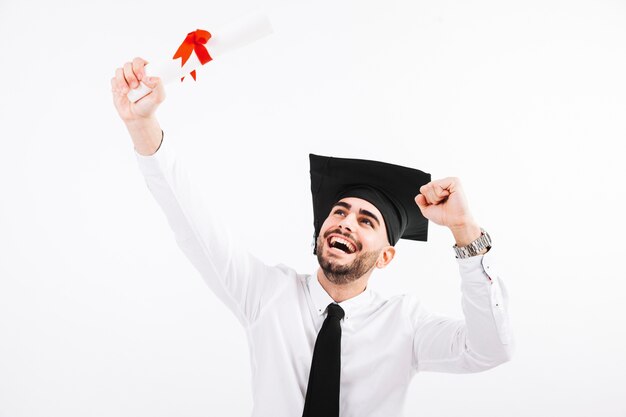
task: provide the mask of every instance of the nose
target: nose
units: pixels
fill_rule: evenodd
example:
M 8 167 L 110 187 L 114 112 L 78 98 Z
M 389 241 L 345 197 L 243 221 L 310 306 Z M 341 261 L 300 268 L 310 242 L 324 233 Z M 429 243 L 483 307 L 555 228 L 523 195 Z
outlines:
M 354 213 L 350 213 L 341 220 L 339 224 L 339 227 L 343 229 L 347 230 L 351 232 L 354 230 L 354 225 L 356 221 L 356 216 Z

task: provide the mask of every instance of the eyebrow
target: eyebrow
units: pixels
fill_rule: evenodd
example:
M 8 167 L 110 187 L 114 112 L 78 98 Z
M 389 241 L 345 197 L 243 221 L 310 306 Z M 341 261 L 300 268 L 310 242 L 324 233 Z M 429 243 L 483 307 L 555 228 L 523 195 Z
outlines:
M 371 212 L 367 210 L 363 209 L 360 209 L 359 212 L 360 213 L 372 218 L 380 227 L 380 222 L 377 216 Z M 348 203 L 342 201 L 338 201 L 333 207 L 340 206 L 345 208 L 349 210 L 352 208 L 352 205 Z

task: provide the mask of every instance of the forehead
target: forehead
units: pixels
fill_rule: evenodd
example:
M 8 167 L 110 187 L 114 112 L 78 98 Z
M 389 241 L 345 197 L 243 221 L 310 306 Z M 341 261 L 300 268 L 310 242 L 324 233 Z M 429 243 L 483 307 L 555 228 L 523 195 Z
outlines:
M 339 200 L 339 202 L 343 202 L 348 204 L 351 206 L 350 210 L 358 213 L 361 210 L 365 210 L 370 212 L 376 215 L 382 224 L 383 220 L 382 215 L 378 209 L 373 204 L 366 200 L 360 198 L 354 197 L 346 197 Z M 337 205 L 337 203 L 334 204 Z

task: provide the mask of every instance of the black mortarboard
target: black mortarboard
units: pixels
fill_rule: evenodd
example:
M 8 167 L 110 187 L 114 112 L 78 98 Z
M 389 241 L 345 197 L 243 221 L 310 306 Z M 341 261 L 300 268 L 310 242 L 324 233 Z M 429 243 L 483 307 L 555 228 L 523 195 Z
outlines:
M 314 214 L 315 243 L 322 225 L 336 202 L 345 197 L 357 197 L 368 201 L 380 211 L 384 219 L 389 243 L 394 246 L 400 238 L 414 240 L 427 241 L 428 221 L 422 214 L 414 199 L 419 192 L 420 187 L 431 181 L 431 175 L 419 170 L 377 161 L 328 157 L 310 154 L 310 164 L 311 186 Z

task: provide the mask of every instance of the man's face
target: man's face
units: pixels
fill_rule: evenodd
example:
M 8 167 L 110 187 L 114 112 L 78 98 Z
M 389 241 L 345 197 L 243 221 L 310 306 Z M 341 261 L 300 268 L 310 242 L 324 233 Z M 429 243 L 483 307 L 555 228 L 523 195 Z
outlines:
M 316 244 L 316 249 L 318 261 L 327 278 L 335 284 L 347 284 L 361 277 L 375 266 L 384 267 L 393 257 L 394 249 L 389 244 L 382 215 L 374 205 L 363 199 L 351 197 L 341 199 L 335 204 L 321 228 Z

